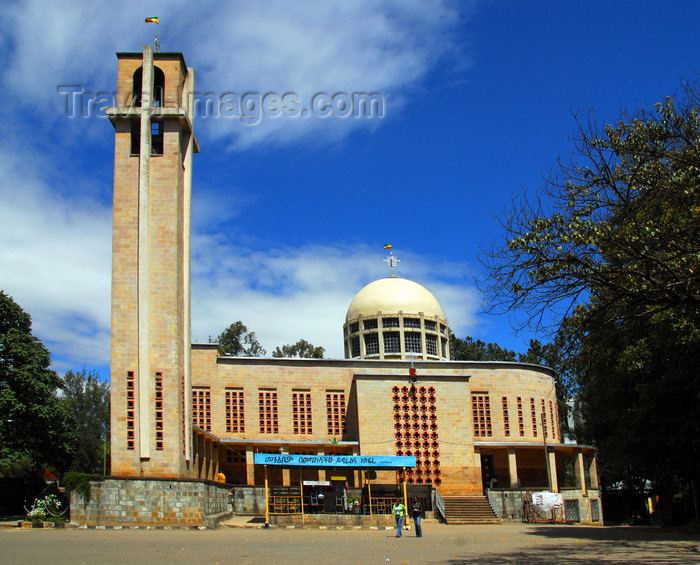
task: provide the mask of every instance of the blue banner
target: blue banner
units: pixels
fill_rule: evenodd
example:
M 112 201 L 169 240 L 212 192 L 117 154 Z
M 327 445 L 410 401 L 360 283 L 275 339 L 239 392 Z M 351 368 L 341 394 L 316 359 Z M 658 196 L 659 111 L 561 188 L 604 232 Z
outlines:
M 296 466 L 322 468 L 345 467 L 359 468 L 390 469 L 412 468 L 416 466 L 416 458 L 411 456 L 376 456 L 362 455 L 358 456 L 340 455 L 309 455 L 287 454 L 275 454 L 255 453 L 254 464 L 278 466 Z

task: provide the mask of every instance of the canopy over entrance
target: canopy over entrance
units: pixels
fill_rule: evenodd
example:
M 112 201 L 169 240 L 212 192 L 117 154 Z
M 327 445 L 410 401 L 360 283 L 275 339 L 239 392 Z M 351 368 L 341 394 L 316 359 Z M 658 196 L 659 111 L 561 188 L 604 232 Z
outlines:
M 416 458 L 412 456 L 404 456 L 336 455 L 274 454 L 257 453 L 253 456 L 255 465 L 263 465 L 265 470 L 266 516 L 266 525 L 270 524 L 270 495 L 267 472 L 269 466 L 289 468 L 341 469 L 362 469 L 366 471 L 383 470 L 405 471 L 406 468 L 416 467 Z M 298 493 L 294 495 L 272 496 L 273 514 L 300 514 L 304 524 L 305 506 L 318 507 L 322 495 L 315 492 L 309 492 L 308 504 L 305 500 L 304 488 L 305 483 L 301 480 Z M 348 506 L 347 482 L 340 492 L 333 495 L 333 499 L 326 501 L 324 496 L 324 503 L 333 502 L 345 512 Z M 368 497 L 367 506 L 370 517 L 374 514 L 370 483 L 368 482 Z M 406 490 L 403 474 L 401 472 L 404 506 L 407 507 Z M 383 500 L 385 513 L 390 503 Z M 319 483 L 322 481 L 308 481 L 308 483 Z M 331 509 L 336 507 L 331 503 Z M 313 487 L 318 485 L 308 484 Z

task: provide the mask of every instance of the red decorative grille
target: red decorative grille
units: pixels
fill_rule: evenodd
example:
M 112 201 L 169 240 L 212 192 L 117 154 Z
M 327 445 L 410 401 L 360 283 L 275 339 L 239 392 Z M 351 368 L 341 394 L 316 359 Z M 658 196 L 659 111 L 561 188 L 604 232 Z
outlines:
M 244 390 L 226 390 L 226 431 L 230 433 L 241 433 L 245 432 L 245 418 L 244 395 Z

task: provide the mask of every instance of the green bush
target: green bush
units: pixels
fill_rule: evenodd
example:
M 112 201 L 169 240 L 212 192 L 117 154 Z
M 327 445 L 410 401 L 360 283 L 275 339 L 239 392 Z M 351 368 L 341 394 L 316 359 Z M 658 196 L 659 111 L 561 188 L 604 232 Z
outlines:
M 91 495 L 90 482 L 104 479 L 103 475 L 95 474 L 91 474 L 75 472 L 66 472 L 61 483 L 64 488 L 69 491 L 74 491 L 82 497 L 85 503 L 89 503 Z

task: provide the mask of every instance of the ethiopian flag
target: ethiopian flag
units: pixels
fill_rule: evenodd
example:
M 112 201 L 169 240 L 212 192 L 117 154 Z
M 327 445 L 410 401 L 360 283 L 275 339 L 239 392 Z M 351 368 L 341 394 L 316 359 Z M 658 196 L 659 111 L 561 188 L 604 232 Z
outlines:
M 387 244 L 385 245 L 384 246 L 385 251 L 386 249 L 390 249 L 392 248 L 392 244 Z
M 159 24 L 159 20 L 158 17 L 151 17 L 145 19 L 145 23 L 154 23 Z

